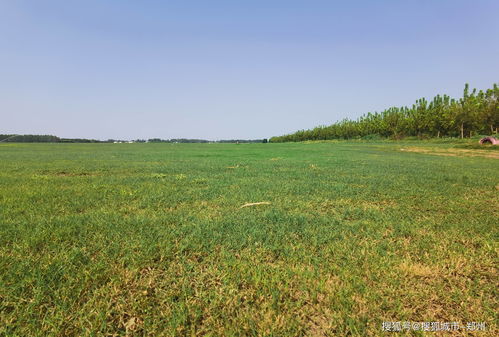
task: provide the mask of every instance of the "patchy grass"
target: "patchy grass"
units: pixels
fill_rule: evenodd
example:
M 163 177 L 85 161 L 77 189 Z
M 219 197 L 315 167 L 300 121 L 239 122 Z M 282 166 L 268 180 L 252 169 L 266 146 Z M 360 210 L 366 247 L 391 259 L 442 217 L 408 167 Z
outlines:
M 498 193 L 499 179 L 495 150 L 463 148 L 461 143 L 327 142 L 287 144 L 23 144 L 0 144 L 0 335 L 13 336 L 145 336 L 379 336 L 383 321 L 487 322 L 487 331 L 477 335 L 494 336 L 497 332 Z M 240 206 L 266 201 L 252 208 Z M 467 335 L 465 329 L 453 335 Z
M 499 159 L 499 151 L 493 151 L 482 149 L 473 149 L 451 148 L 446 148 L 424 147 L 420 147 L 410 146 L 406 147 L 400 148 L 400 151 L 410 152 L 414 152 L 428 154 L 444 156 L 452 156 L 457 157 L 461 156 L 482 157 L 490 158 Z

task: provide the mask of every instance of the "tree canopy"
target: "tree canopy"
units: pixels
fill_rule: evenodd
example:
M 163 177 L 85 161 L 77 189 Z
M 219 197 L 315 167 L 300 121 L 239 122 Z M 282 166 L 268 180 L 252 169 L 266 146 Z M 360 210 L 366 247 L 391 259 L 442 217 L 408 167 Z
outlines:
M 426 137 L 469 137 L 480 134 L 497 134 L 499 123 L 499 87 L 495 83 L 491 89 L 477 91 L 476 89 L 470 90 L 467 83 L 464 89 L 462 98 L 454 99 L 446 95 L 437 95 L 430 102 L 423 98 L 419 99 L 410 107 L 392 107 L 380 112 L 368 113 L 355 120 L 345 119 L 328 126 L 320 126 L 310 130 L 301 130 L 291 134 L 271 138 L 270 142 L 282 142 L 314 140 L 344 139 L 377 137 L 396 138 L 402 138 L 407 136 Z

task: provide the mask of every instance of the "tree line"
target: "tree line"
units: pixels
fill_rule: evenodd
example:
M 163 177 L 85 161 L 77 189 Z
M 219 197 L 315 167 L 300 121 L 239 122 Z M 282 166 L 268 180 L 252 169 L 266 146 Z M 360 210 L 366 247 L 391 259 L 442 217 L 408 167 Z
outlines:
M 26 135 L 4 134 L 0 134 L 0 142 L 59 142 L 61 139 L 58 137 L 51 135 Z
M 183 138 L 179 139 L 167 139 L 151 138 L 153 139 L 148 139 L 148 142 L 153 143 L 157 142 L 172 143 L 266 143 L 269 141 L 266 139 L 235 139 L 221 140 L 213 141 L 201 139 L 187 139 Z
M 132 141 L 111 139 L 105 140 L 101 140 L 78 138 L 61 138 L 51 135 L 26 135 L 4 134 L 0 134 L 0 142 L 12 142 L 43 143 L 51 142 L 56 143 L 127 143 L 131 142 L 138 143 L 144 143 L 148 142 L 153 143 L 267 143 L 267 139 L 258 139 L 250 140 L 240 139 L 222 140 L 212 141 L 201 139 L 188 139 L 184 138 L 176 139 L 168 139 L 152 138 L 147 140 L 143 139 L 137 139 Z
M 430 102 L 423 98 L 419 99 L 410 107 L 392 107 L 380 112 L 368 113 L 355 120 L 345 119 L 328 126 L 320 126 L 310 130 L 301 130 L 291 134 L 269 138 L 271 142 L 289 142 L 311 140 L 345 139 L 360 138 L 388 138 L 399 139 L 410 136 L 422 138 L 457 137 L 463 138 L 478 135 L 492 135 L 498 133 L 499 119 L 499 87 L 495 83 L 491 89 L 477 91 L 477 89 L 470 90 L 469 85 L 465 84 L 462 98 L 456 99 L 451 98 L 447 95 L 437 95 Z
M 112 142 L 112 140 L 104 141 L 97 140 L 93 139 L 73 138 L 62 138 L 52 135 L 33 135 L 29 134 L 25 135 L 9 134 L 0 134 L 0 142 L 10 142 L 33 143 L 46 143 L 50 142 L 57 143 L 101 143 Z

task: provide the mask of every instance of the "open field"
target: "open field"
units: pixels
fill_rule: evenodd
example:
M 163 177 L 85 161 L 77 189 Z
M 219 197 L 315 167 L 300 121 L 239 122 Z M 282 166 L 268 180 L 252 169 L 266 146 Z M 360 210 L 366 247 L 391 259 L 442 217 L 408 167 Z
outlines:
M 476 146 L 457 143 L 327 142 L 322 143 L 248 144 L 0 144 L 0 335 L 13 336 L 188 335 L 211 336 L 382 336 L 382 321 L 487 322 L 487 331 L 473 334 L 490 337 L 497 334 L 498 281 L 499 151 L 490 147 L 474 152 Z M 415 335 L 436 335 L 431 332 L 410 332 Z M 452 335 L 467 335 L 465 328 Z M 259 201 L 265 204 L 241 206 Z

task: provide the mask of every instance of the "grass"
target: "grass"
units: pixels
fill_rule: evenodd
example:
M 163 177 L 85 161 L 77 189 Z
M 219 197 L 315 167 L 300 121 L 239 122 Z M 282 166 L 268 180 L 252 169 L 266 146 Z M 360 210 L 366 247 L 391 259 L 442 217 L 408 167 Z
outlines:
M 379 336 L 383 321 L 487 322 L 487 329 L 481 336 L 497 334 L 497 289 L 499 182 L 496 157 L 467 155 L 474 145 L 444 142 L 395 143 L 327 142 L 321 143 L 262 144 L 0 144 L 0 335 L 13 336 L 186 336 Z M 409 332 L 415 335 L 435 335 L 427 332 Z M 407 146 L 425 151 L 403 151 Z M 242 207 L 253 202 L 271 203 Z M 485 152 L 497 154 L 490 146 Z M 467 335 L 465 329 L 454 334 Z

